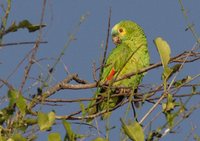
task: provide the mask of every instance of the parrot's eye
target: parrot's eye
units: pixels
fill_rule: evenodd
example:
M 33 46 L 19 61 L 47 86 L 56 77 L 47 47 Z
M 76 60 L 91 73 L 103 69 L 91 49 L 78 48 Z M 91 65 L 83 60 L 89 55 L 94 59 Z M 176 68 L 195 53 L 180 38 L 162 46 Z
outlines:
M 125 31 L 121 28 L 119 28 L 118 31 L 120 33 L 124 32 Z

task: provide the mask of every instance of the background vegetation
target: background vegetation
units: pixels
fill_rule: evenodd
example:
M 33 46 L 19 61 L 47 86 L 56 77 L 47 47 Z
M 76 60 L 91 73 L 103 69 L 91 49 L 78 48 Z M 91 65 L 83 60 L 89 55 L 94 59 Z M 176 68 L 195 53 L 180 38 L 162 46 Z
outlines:
M 39 3 L 40 12 L 35 11 L 37 22 L 31 22 L 28 17 L 21 18 L 23 14 L 18 16 L 13 16 L 14 12 L 13 8 L 20 10 L 15 1 L 8 0 L 0 2 L 1 6 L 0 13 L 1 18 L 0 37 L 0 50 L 1 54 L 0 61 L 0 90 L 1 98 L 0 102 L 1 106 L 0 113 L 0 140 L 5 141 L 9 140 L 13 141 L 47 140 L 51 141 L 56 140 L 94 140 L 98 141 L 109 140 L 134 140 L 138 141 L 145 140 L 166 140 L 167 136 L 174 139 L 181 135 L 184 140 L 200 140 L 198 129 L 198 120 L 193 120 L 193 117 L 199 117 L 198 113 L 200 105 L 198 98 L 200 93 L 199 88 L 199 63 L 200 55 L 199 51 L 200 43 L 199 37 L 196 28 L 200 25 L 190 20 L 191 11 L 196 9 L 187 9 L 182 0 L 177 1 L 180 11 L 179 15 L 183 14 L 181 22 L 185 25 L 181 30 L 192 33 L 188 38 L 182 39 L 181 44 L 176 43 L 176 31 L 171 31 L 171 35 L 174 40 L 173 47 L 168 43 L 167 39 L 155 38 L 162 35 L 162 31 L 159 31 L 160 35 L 153 37 L 155 45 L 151 44 L 149 46 L 151 60 L 151 65 L 139 72 L 148 72 L 139 88 L 137 99 L 132 99 L 131 95 L 125 94 L 127 98 L 122 103 L 112 110 L 113 114 L 109 119 L 104 121 L 100 120 L 101 112 L 90 116 L 87 115 L 87 105 L 92 99 L 99 82 L 99 70 L 103 54 L 108 46 L 108 52 L 113 46 L 110 40 L 109 31 L 113 23 L 112 18 L 117 15 L 112 14 L 112 1 L 103 13 L 104 24 L 101 28 L 95 25 L 91 33 L 89 28 L 85 28 L 84 35 L 81 35 L 80 29 L 89 23 L 91 12 L 78 13 L 80 18 L 75 20 L 73 19 L 73 15 L 77 15 L 75 10 L 70 13 L 72 19 L 67 19 L 71 25 L 66 32 L 62 18 L 60 24 L 62 27 L 57 26 L 55 29 L 60 31 L 58 35 L 52 33 L 54 41 L 59 43 L 51 45 L 51 39 L 48 38 L 48 31 L 51 24 L 54 19 L 46 20 L 46 16 L 52 15 L 47 12 L 52 12 L 52 1 L 48 1 L 44 0 Z M 69 48 L 76 45 L 74 42 L 80 42 L 82 49 L 76 48 L 80 54 L 76 54 Z M 193 45 L 186 48 L 179 48 L 179 51 L 173 51 L 178 46 L 188 45 L 188 41 L 192 41 Z M 132 103 L 139 100 L 142 104 L 139 109 L 133 109 Z M 92 56 L 89 62 L 85 63 L 84 56 Z M 65 41 L 59 42 L 60 37 L 63 35 L 68 38 Z M 94 48 L 92 40 L 97 41 L 98 47 Z M 123 77 L 125 79 L 136 74 L 135 72 Z M 98 36 L 102 30 L 103 42 Z M 92 48 L 84 48 L 82 47 L 90 44 Z M 87 122 L 91 117 L 94 118 L 93 122 Z M 97 56 L 93 51 L 95 50 L 99 51 Z M 77 69 L 74 69 L 76 65 L 81 67 Z M 151 51 L 154 45 L 154 52 Z M 88 67 L 89 71 L 83 68 Z M 193 13 L 198 15 L 198 11 Z M 60 16 L 57 12 L 55 16 Z M 146 80 L 151 78 L 151 82 Z M 159 23 L 159 17 L 156 22 Z M 53 48 L 47 48 L 53 45 Z M 171 30 L 169 26 L 167 30 Z M 64 57 L 68 56 L 68 60 Z

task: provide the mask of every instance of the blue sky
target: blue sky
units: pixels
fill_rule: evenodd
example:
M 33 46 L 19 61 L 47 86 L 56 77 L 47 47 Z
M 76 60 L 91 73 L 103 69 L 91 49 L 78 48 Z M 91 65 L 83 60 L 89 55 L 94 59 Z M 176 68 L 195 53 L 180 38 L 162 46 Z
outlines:
M 99 1 L 85 0 L 70 0 L 66 1 L 62 0 L 58 1 L 49 0 L 47 3 L 44 22 L 47 26 L 43 31 L 42 39 L 49 42 L 46 44 L 41 44 L 36 58 L 50 57 L 57 58 L 59 54 L 75 28 L 82 15 L 89 14 L 84 23 L 82 23 L 78 32 L 75 36 L 76 40 L 72 42 L 67 49 L 61 63 L 59 63 L 55 71 L 53 84 L 65 78 L 67 75 L 63 65 L 64 63 L 70 73 L 78 73 L 80 77 L 90 82 L 93 82 L 92 71 L 92 64 L 94 61 L 98 65 L 103 50 L 101 45 L 105 44 L 109 11 L 110 6 L 112 10 L 111 25 L 112 26 L 121 20 L 127 19 L 135 21 L 142 26 L 146 34 L 148 41 L 149 50 L 151 58 L 151 63 L 155 63 L 161 61 L 152 40 L 159 36 L 163 37 L 171 46 L 172 56 L 187 50 L 190 50 L 195 43 L 195 40 L 190 31 L 185 31 L 187 26 L 180 7 L 178 0 L 159 1 L 157 0 L 146 1 L 142 0 L 103 0 Z M 41 14 L 42 2 L 37 0 L 33 1 L 22 0 L 20 1 L 13 1 L 9 18 L 8 25 L 14 21 L 18 22 L 27 18 L 32 23 L 39 23 Z M 0 77 L 5 80 L 17 64 L 34 45 L 21 45 L 23 46 L 8 47 L 0 50 L 0 69 L 1 67 Z M 196 32 L 200 33 L 200 13 L 199 9 L 200 1 L 196 0 L 190 1 L 183 1 L 189 17 L 189 21 L 195 25 Z M 19 30 L 18 32 L 5 36 L 3 43 L 26 41 L 36 41 L 38 33 L 29 33 L 25 30 Z M 83 91 L 68 91 L 60 92 L 53 97 L 71 98 L 92 96 L 93 91 L 89 90 L 85 90 Z M 156 69 L 148 72 L 143 81 L 144 84 L 159 84 L 161 81 L 161 77 L 162 69 Z M 176 135 L 169 135 L 161 140 L 178 140 L 176 139 L 182 140 L 190 130 L 184 131 L 186 127 L 190 126 L 189 122 L 197 120 L 196 117 L 200 115 L 196 113 L 197 114 L 187 121 L 188 123 L 182 125 L 182 129 L 180 129 Z M 35 65 L 31 72 L 31 76 L 36 76 L 42 73 L 44 76 L 48 68 L 48 65 L 53 65 L 53 60 L 48 60 Z M 17 89 L 20 85 L 21 80 L 23 73 L 23 69 L 26 64 L 25 62 L 19 69 L 9 80 Z M 199 73 L 199 69 L 190 69 L 198 64 L 196 63 L 190 65 L 186 65 L 185 69 L 179 74 L 179 78 L 188 75 L 194 75 Z M 70 109 L 76 108 L 80 105 L 67 104 L 66 110 L 64 106 L 55 111 L 59 114 L 65 114 L 69 113 Z M 111 131 L 111 140 L 118 140 L 119 127 L 117 129 Z M 118 121 L 122 110 L 119 110 L 114 113 L 112 124 Z M 36 91 L 36 87 L 33 86 L 25 95 L 32 94 Z M 139 111 L 139 117 L 143 116 L 148 107 L 146 107 L 144 111 Z M 109 43 L 109 51 L 114 47 L 110 38 Z M 42 110 L 49 111 L 53 109 L 53 107 L 49 108 L 42 108 Z M 26 86 L 25 91 L 31 83 L 31 80 Z M 39 139 L 45 138 L 45 135 L 41 135 Z M 113 119 L 117 115 L 118 119 Z M 57 131 L 61 131 L 64 129 L 58 129 Z

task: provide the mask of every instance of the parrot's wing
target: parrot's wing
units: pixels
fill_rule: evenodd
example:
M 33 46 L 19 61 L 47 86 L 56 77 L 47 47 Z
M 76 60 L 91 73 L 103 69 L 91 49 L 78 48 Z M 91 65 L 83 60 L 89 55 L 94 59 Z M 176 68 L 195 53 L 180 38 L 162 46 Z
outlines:
M 128 61 L 127 58 L 129 55 L 131 51 L 131 49 L 125 45 L 123 44 L 120 45 L 113 49 L 109 56 L 107 60 L 104 68 L 103 71 L 101 78 L 102 81 L 104 82 L 112 80 L 116 75 L 118 71 L 121 71 L 119 70 L 123 69 L 124 64 Z

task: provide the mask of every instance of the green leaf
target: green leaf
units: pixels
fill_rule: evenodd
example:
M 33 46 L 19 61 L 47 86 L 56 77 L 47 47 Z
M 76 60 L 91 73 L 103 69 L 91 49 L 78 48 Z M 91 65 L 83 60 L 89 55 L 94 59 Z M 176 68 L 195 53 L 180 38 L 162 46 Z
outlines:
M 25 115 L 26 111 L 26 101 L 23 97 L 19 92 L 20 91 L 18 91 L 14 89 L 10 89 L 8 92 L 9 103 L 9 107 L 13 108 L 16 103 L 16 105 L 17 107 L 22 114 Z
M 196 87 L 194 86 L 192 86 L 192 94 L 195 94 L 196 92 Z
M 28 125 L 32 125 L 37 123 L 37 119 L 31 118 L 28 118 L 24 119 L 24 122 Z
M 10 138 L 6 141 L 14 141 L 14 139 Z
M 53 124 L 55 120 L 55 112 L 51 112 L 48 114 L 49 124 L 53 125 Z
M 98 137 L 92 140 L 93 141 L 109 141 L 107 139 L 100 137 Z
M 66 131 L 66 135 L 65 138 L 70 141 L 76 141 L 77 138 L 82 138 L 86 136 L 80 134 L 76 134 L 71 128 L 71 127 L 70 123 L 65 120 L 62 121 L 64 127 Z
M 164 114 L 165 113 L 166 113 L 174 109 L 176 105 L 175 101 L 172 96 L 171 94 L 167 94 L 167 102 L 162 104 Z
M 174 71 L 172 73 L 174 74 L 175 72 L 176 74 L 177 70 L 178 72 L 181 67 L 181 64 L 176 64 L 172 67 L 170 68 Z
M 186 77 L 182 79 L 175 82 L 174 83 L 173 85 L 176 87 L 179 87 L 188 82 L 192 80 L 192 77 L 190 76 L 186 76 Z
M 169 127 L 169 128 L 173 128 L 174 126 L 174 120 L 176 116 L 172 113 L 168 113 L 170 112 L 166 113 L 167 122 Z
M 26 101 L 22 95 L 20 94 L 18 94 L 18 96 L 16 100 L 16 104 L 20 112 L 24 115 L 25 115 L 26 111 Z
M 14 134 L 12 137 L 13 140 L 16 141 L 27 141 L 26 137 L 25 139 L 21 134 Z
M 33 32 L 40 29 L 40 25 L 36 25 L 32 24 L 27 20 L 24 20 L 20 22 L 18 26 L 18 28 L 27 28 L 29 32 Z M 43 24 L 42 23 L 41 28 L 47 26 Z
M 41 131 L 45 131 L 50 129 L 53 124 L 55 120 L 55 113 L 53 112 L 51 112 L 47 114 L 40 112 L 38 114 L 38 124 Z
M 48 124 L 48 119 L 49 121 L 48 116 L 48 115 L 44 113 L 40 112 L 38 114 L 38 123 L 40 130 L 44 131 L 50 128 Z
M 200 136 L 198 134 L 194 134 L 193 137 L 195 141 L 200 141 Z
M 166 90 L 167 85 L 167 81 L 171 75 L 173 71 L 172 69 L 168 67 L 168 64 L 170 60 L 170 56 L 171 52 L 169 44 L 164 40 L 160 37 L 157 37 L 154 41 L 154 43 L 156 46 L 159 53 L 162 64 L 164 69 L 162 77 L 164 86 L 164 90 Z
M 3 127 L 1 125 L 0 127 L 0 141 L 6 141 L 5 137 L 2 136 L 2 131 Z M 4 134 L 3 133 L 3 135 L 4 135 Z
M 177 64 L 175 65 L 170 68 L 165 68 L 165 71 L 163 73 L 163 77 L 162 75 L 163 79 L 166 79 L 166 81 L 174 74 L 178 71 L 179 71 L 179 70 L 181 66 L 181 64 Z
M 85 109 L 85 107 L 83 103 L 81 101 L 80 103 L 80 107 L 82 112 L 82 116 L 85 117 L 87 113 Z
M 15 110 L 13 109 L 15 108 L 9 107 L 5 107 L 4 109 L 0 110 L 0 124 L 2 125 L 5 121 L 9 120 L 10 116 L 11 118 Z
M 162 76 L 162 80 L 164 80 L 164 82 L 168 82 L 167 81 L 170 77 L 172 74 L 173 70 L 171 68 L 167 67 L 166 67 L 163 72 Z
M 50 133 L 48 136 L 48 141 L 61 141 L 61 137 L 59 133 Z
M 17 96 L 19 95 L 19 91 L 18 91 L 14 89 L 10 89 L 8 92 L 9 103 L 9 107 L 13 107 L 15 105 Z
M 75 134 L 71 128 L 71 127 L 70 123 L 65 120 L 62 121 L 64 122 L 62 122 L 66 131 L 66 138 L 70 141 L 75 141 L 76 139 Z
M 174 111 L 175 106 L 177 106 L 180 104 L 176 103 L 171 94 L 168 94 L 167 97 L 167 102 L 163 104 L 162 105 L 163 109 L 163 113 L 164 113 L 167 120 L 167 121 L 169 128 L 172 128 L 174 125 L 174 120 L 177 115 L 178 117 L 178 114 L 176 113 L 172 113 L 173 109 Z
M 162 137 L 161 130 L 158 126 L 157 130 L 150 131 L 150 133 L 148 135 L 146 140 L 149 141 L 154 141 L 155 138 L 159 138 L 158 139 Z
M 170 58 L 170 54 L 171 52 L 169 44 L 164 40 L 160 37 L 158 37 L 154 40 L 154 44 L 155 44 L 160 55 L 161 61 L 163 65 L 163 67 L 164 69 L 168 67 L 168 65 Z
M 5 139 L 5 137 L 0 136 L 0 141 L 9 141 Z
M 11 32 L 15 32 L 19 29 L 24 28 L 28 29 L 29 32 L 34 32 L 40 29 L 40 25 L 38 24 L 31 24 L 28 20 L 24 20 L 20 22 L 19 22 L 18 26 L 14 21 L 12 24 L 5 32 L 6 34 Z M 42 28 L 46 26 L 45 24 L 42 24 L 41 27 Z
M 121 118 L 120 120 L 122 124 L 122 128 L 124 132 L 129 138 L 130 139 L 133 141 L 144 141 L 144 134 L 143 130 L 141 126 L 138 122 L 135 121 L 130 123 L 131 124 L 125 124 L 125 123 Z

